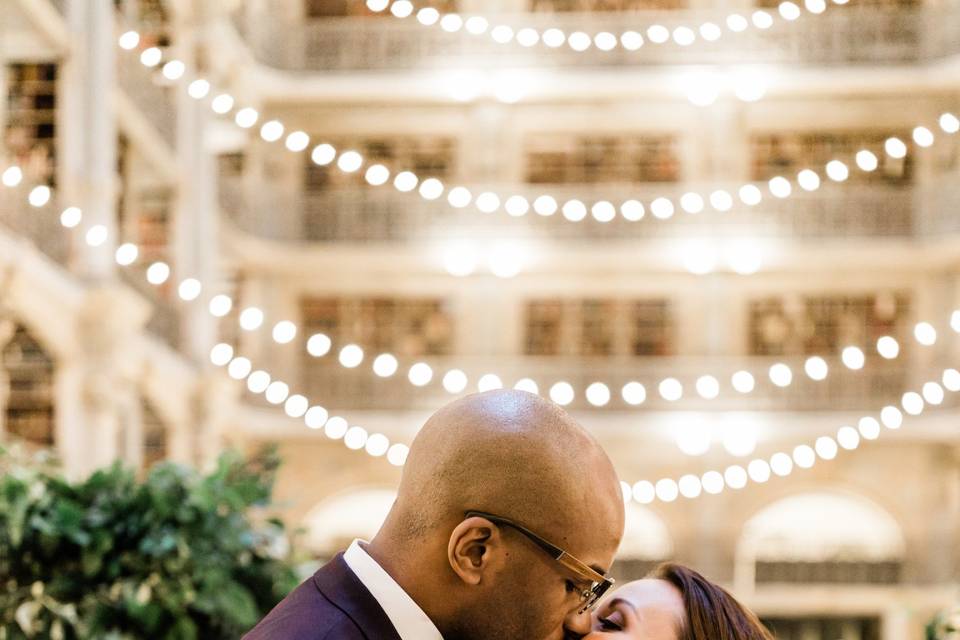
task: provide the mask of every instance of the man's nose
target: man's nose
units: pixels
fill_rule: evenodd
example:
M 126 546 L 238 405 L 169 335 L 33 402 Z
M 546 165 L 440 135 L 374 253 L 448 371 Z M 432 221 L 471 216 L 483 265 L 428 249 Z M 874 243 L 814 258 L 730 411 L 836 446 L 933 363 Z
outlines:
M 564 628 L 567 638 L 579 638 L 589 633 L 592 629 L 592 620 L 590 610 L 582 612 L 579 606 L 572 610 L 567 616 L 564 621 Z

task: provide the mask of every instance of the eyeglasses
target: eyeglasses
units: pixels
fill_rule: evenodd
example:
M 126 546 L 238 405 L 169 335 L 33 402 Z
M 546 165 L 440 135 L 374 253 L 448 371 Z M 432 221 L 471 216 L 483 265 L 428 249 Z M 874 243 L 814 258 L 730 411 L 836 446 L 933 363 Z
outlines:
M 565 568 L 576 575 L 585 582 L 589 582 L 591 586 L 581 591 L 581 606 L 579 613 L 592 609 L 603 595 L 608 591 L 615 581 L 598 572 L 580 560 L 519 524 L 506 518 L 479 511 L 468 511 L 464 517 L 478 517 L 486 519 L 496 524 L 510 527 L 526 537 L 547 553 Z

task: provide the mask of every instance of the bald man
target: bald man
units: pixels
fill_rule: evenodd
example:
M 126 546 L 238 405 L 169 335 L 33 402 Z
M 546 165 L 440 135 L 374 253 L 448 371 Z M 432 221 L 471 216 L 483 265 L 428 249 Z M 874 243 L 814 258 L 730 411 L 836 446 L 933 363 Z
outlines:
M 611 584 L 605 577 L 623 533 L 624 509 L 619 482 L 610 460 L 596 441 L 560 408 L 533 394 L 508 389 L 467 396 L 444 407 L 429 419 L 412 444 L 395 502 L 383 526 L 371 542 L 357 541 L 297 588 L 246 636 L 244 640 L 561 640 L 580 637 L 590 631 L 589 605 Z

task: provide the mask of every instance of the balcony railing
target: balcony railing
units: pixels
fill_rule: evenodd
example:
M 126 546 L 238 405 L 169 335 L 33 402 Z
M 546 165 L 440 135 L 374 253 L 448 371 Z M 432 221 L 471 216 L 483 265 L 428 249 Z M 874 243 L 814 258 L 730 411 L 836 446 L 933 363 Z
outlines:
M 514 236 L 551 237 L 556 239 L 623 240 L 699 237 L 740 237 L 812 239 L 839 238 L 912 238 L 960 231 L 960 185 L 948 180 L 920 187 L 857 185 L 825 185 L 814 193 L 799 192 L 784 200 L 768 195 L 755 207 L 738 204 L 728 213 L 706 210 L 697 214 L 684 213 L 678 205 L 672 220 L 658 220 L 647 211 L 643 220 L 631 222 L 619 216 L 604 225 L 590 219 L 574 224 L 558 213 L 546 218 L 531 212 L 515 220 L 502 211 L 491 214 L 479 213 L 473 206 L 460 211 L 443 200 L 427 201 L 415 194 L 400 193 L 390 187 L 351 188 L 309 193 L 228 179 L 222 182 L 222 209 L 242 231 L 269 239 L 288 242 L 349 243 L 414 242 L 449 238 L 451 234 L 494 235 L 508 232 Z M 471 186 L 474 196 L 488 189 L 504 194 L 522 195 L 531 203 L 541 194 L 550 193 L 561 203 L 574 197 L 589 205 L 598 199 L 608 199 L 616 205 L 634 198 L 647 204 L 661 195 L 677 202 L 682 194 L 692 190 L 706 197 L 715 186 L 648 184 L 642 185 L 504 185 Z
M 121 51 L 118 55 L 118 83 L 123 91 L 132 101 L 143 115 L 152 125 L 171 149 L 175 148 L 176 124 L 176 107 L 169 89 L 157 83 L 151 70 L 144 68 L 133 54 Z
M 151 313 L 145 328 L 175 350 L 179 349 L 180 343 L 180 315 L 176 303 L 163 297 L 155 286 L 148 283 L 143 269 L 136 267 L 118 270 L 118 274 L 122 281 L 151 303 Z
M 672 41 L 659 45 L 648 42 L 635 52 L 618 47 L 609 53 L 592 47 L 581 54 L 564 45 L 551 51 L 542 45 L 527 48 L 515 43 L 504 45 L 493 42 L 488 34 L 476 36 L 462 31 L 451 35 L 437 26 L 425 29 L 412 18 L 400 20 L 389 17 L 365 18 L 328 18 L 299 23 L 280 22 L 275 15 L 238 16 L 235 21 L 258 57 L 271 66 L 292 70 L 319 70 L 492 67 L 601 66 L 723 63 L 854 63 L 877 64 L 907 63 L 937 58 L 960 52 L 960 1 L 948 0 L 939 3 L 898 8 L 858 7 L 832 8 L 820 16 L 806 15 L 791 23 L 779 19 L 767 30 L 750 28 L 741 33 L 728 32 L 716 42 L 697 41 L 693 46 L 682 46 Z M 644 34 L 648 26 L 658 23 L 672 30 L 680 26 L 696 27 L 708 21 L 723 26 L 731 10 L 678 10 L 619 13 L 581 13 L 494 15 L 495 23 L 539 29 L 558 28 L 568 34 L 579 30 L 591 34 L 607 31 L 616 34 L 632 29 Z
M 29 188 L 21 186 L 16 188 L 0 188 L 0 226 L 30 241 L 47 256 L 62 265 L 66 265 L 70 254 L 70 235 L 59 223 L 59 210 L 53 200 L 43 207 L 35 208 L 26 203 Z
M 584 396 L 584 389 L 593 382 L 602 381 L 608 385 L 612 395 L 609 408 L 623 410 L 682 410 L 686 411 L 745 410 L 757 411 L 858 410 L 875 411 L 886 404 L 897 403 L 904 392 L 916 388 L 929 378 L 911 370 L 902 362 L 871 362 L 861 371 L 851 371 L 836 360 L 829 360 L 830 374 L 826 381 L 816 382 L 803 373 L 804 358 L 733 357 L 721 358 L 700 357 L 588 358 L 506 356 L 502 357 L 437 357 L 420 359 L 432 367 L 435 379 L 423 388 L 412 387 L 403 369 L 390 379 L 379 378 L 365 369 L 347 370 L 335 364 L 312 360 L 304 364 L 299 389 L 312 399 L 334 409 L 429 409 L 451 397 L 443 389 L 441 380 L 445 372 L 454 368 L 463 369 L 474 386 L 481 376 L 490 373 L 498 375 L 505 385 L 511 386 L 524 377 L 532 377 L 544 394 L 556 382 L 565 381 L 573 385 L 577 395 L 570 407 L 574 409 L 591 409 Z M 702 399 L 695 391 L 696 380 L 703 374 L 715 375 L 721 384 L 721 396 L 711 400 Z M 683 399 L 670 403 L 660 397 L 657 390 L 660 381 L 667 376 L 675 376 L 684 387 Z M 639 407 L 630 406 L 620 396 L 621 387 L 631 381 L 641 382 L 647 390 L 647 400 Z M 776 387 L 765 373 L 777 362 L 787 363 L 794 372 L 793 383 L 787 388 Z M 740 370 L 748 370 L 755 376 L 756 388 L 750 394 L 740 394 L 731 388 L 731 375 Z

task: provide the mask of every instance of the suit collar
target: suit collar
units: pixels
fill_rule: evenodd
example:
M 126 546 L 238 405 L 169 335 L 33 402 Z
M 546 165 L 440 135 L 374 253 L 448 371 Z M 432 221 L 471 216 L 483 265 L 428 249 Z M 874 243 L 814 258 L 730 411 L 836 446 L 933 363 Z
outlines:
M 369 640 L 402 640 L 381 606 L 347 565 L 341 553 L 318 571 L 313 578 L 314 583 L 320 592 L 332 603 L 351 619 Z

